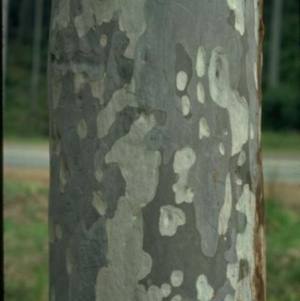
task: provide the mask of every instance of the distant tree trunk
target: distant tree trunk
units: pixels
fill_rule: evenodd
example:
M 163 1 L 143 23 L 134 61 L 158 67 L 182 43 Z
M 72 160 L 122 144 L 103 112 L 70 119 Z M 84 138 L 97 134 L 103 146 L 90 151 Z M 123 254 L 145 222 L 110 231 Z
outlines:
M 18 24 L 17 39 L 21 44 L 24 43 L 26 37 L 26 33 L 28 33 L 29 29 L 30 28 L 28 22 L 29 24 L 30 14 L 29 9 L 31 4 L 31 0 L 21 0 L 21 1 L 18 18 Z
M 281 35 L 281 31 L 282 9 L 282 0 L 273 0 L 272 15 L 271 24 L 270 29 L 271 27 L 271 35 L 269 52 L 268 73 L 268 87 L 272 88 L 278 85 L 280 78 L 280 65 Z
M 6 75 L 7 55 L 7 45 L 8 37 L 7 39 L 8 31 L 7 33 L 8 29 L 8 18 L 9 4 L 9 0 L 4 0 L 3 3 L 3 8 L 2 17 L 3 15 L 2 23 L 3 21 L 2 25 L 3 31 L 2 30 L 3 35 L 2 39 L 3 44 L 2 45 L 2 69 L 3 73 L 2 80 L 2 103 L 4 109 L 5 103 L 5 91 Z
M 39 82 L 40 70 L 41 48 L 42 25 L 43 5 L 43 0 L 35 0 L 35 17 L 34 30 L 33 53 L 33 65 L 32 69 L 31 90 L 31 101 L 30 103 L 31 107 L 31 111 L 35 111 L 37 107 L 38 94 Z
M 261 51 L 263 31 L 261 17 L 262 1 L 229 0 L 225 1 L 192 0 L 188 1 L 151 0 L 103 1 L 53 0 L 50 35 L 49 76 L 50 109 L 51 171 L 49 206 L 50 254 L 50 300 L 61 301 L 153 301 L 168 300 L 265 301 L 264 229 L 263 196 L 260 144 L 261 76 Z

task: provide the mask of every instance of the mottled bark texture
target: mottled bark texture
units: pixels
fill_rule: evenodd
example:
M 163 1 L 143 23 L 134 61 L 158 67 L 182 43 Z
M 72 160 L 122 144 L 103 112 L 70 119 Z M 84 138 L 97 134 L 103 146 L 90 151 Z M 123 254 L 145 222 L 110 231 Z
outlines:
M 51 132 L 51 180 L 49 214 L 50 244 L 50 301 L 233 301 L 265 301 L 263 202 L 260 145 L 260 102 L 262 24 L 261 19 L 261 1 L 226 0 L 53 0 L 50 38 L 49 73 Z

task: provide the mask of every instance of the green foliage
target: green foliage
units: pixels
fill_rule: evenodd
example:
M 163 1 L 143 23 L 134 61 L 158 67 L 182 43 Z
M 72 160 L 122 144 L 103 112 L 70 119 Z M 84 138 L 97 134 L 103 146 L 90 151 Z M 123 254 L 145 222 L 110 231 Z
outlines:
M 300 130 L 300 88 L 299 84 L 300 76 L 299 41 L 300 34 L 299 31 L 299 1 L 295 0 L 289 1 L 283 1 L 281 35 L 280 64 L 279 68 L 280 84 L 274 89 L 269 88 L 267 82 L 269 69 L 269 55 L 272 50 L 270 47 L 271 32 L 272 16 L 272 10 L 274 6 L 274 0 L 270 1 L 264 1 L 264 13 L 265 35 L 263 51 L 264 60 L 263 71 L 263 91 L 262 114 L 262 123 L 263 129 L 276 130 L 288 129 L 293 130 Z
M 299 287 L 300 276 L 300 212 L 289 210 L 280 203 L 273 200 L 266 201 L 266 228 L 267 250 L 267 288 L 268 296 L 267 300 L 272 301 L 278 301 L 283 300 L 296 301 L 300 300 L 300 285 Z
M 300 130 L 300 91 L 298 87 L 294 87 L 290 84 L 283 84 L 278 87 L 271 90 L 266 91 L 263 97 L 263 106 L 262 117 L 263 125 L 264 129 L 281 130 Z
M 261 144 L 263 153 L 271 153 L 292 154 L 299 155 L 300 153 L 300 133 L 298 132 L 285 132 L 283 131 L 279 132 L 269 131 L 263 131 L 262 134 Z
M 43 67 L 39 80 L 39 96 L 37 102 L 37 106 L 35 111 L 30 110 L 31 98 L 30 92 L 31 84 L 31 62 L 32 60 L 31 47 L 17 44 L 19 43 L 9 43 L 12 50 L 8 52 L 7 57 L 6 97 L 4 115 L 4 134 L 10 136 L 12 135 L 17 136 L 48 136 L 48 130 L 49 126 L 48 115 L 47 90 L 46 70 L 46 52 L 44 51 L 42 55 Z

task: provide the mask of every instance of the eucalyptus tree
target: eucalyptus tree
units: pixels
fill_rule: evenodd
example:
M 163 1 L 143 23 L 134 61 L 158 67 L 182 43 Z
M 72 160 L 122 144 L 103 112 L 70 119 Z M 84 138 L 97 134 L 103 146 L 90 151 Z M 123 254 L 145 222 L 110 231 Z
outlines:
M 53 0 L 49 60 L 51 167 L 49 214 L 50 246 L 50 301 L 78 300 L 117 301 L 195 301 L 224 300 L 265 301 L 264 224 L 260 145 L 261 79 L 261 51 L 263 31 L 261 17 L 262 1 L 226 0 L 123 0 Z

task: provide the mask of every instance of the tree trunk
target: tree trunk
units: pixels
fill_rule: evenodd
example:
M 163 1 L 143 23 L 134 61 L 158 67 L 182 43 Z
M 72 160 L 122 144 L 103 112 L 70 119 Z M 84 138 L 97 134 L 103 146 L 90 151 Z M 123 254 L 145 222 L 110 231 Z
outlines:
M 150 301 L 222 300 L 265 301 L 264 228 L 263 197 L 260 144 L 261 76 L 261 51 L 263 31 L 261 20 L 262 1 L 229 0 L 225 1 L 192 0 L 188 1 L 151 0 L 103 1 L 53 0 L 50 35 L 49 76 L 51 135 L 51 173 L 49 215 L 50 243 L 50 300 L 61 301 Z
M 35 0 L 35 17 L 34 30 L 33 53 L 33 64 L 32 68 L 31 91 L 31 98 L 30 102 L 31 110 L 32 112 L 36 110 L 37 106 L 38 96 L 39 81 L 40 71 L 41 46 L 42 26 L 43 4 L 43 0 Z
M 269 54 L 268 71 L 268 85 L 270 89 L 277 86 L 279 82 L 280 76 L 280 59 L 281 37 L 281 30 L 282 8 L 282 0 L 274 0 L 272 9 L 271 30 L 271 34 Z
M 28 37 L 28 32 L 30 32 L 32 27 L 31 20 L 31 15 L 30 8 L 33 3 L 29 0 L 21 0 L 19 12 L 18 17 L 18 22 L 17 39 L 21 45 L 22 44 L 23 44 Z
M 6 81 L 6 75 L 7 55 L 7 51 L 8 31 L 8 22 L 9 4 L 9 0 L 5 0 L 3 1 L 3 5 L 2 18 L 3 16 L 2 23 L 2 31 L 3 35 L 2 44 L 2 70 L 3 74 L 2 79 L 2 103 L 3 109 L 5 106 L 5 101 L 6 93 L 5 95 Z

